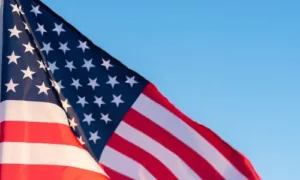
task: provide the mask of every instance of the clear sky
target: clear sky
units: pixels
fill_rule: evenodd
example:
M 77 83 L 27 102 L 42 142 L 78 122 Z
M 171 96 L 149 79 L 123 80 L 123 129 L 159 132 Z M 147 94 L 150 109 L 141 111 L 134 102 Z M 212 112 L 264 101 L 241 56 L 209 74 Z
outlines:
M 180 0 L 123 1 L 75 0 L 44 0 L 45 3 L 70 22 L 94 42 L 115 57 L 154 83 L 166 97 L 191 118 L 209 127 L 238 150 L 245 154 L 251 161 L 262 178 L 266 180 L 300 180 L 299 166 L 300 158 L 300 0 L 254 0 L 250 1 L 230 0 L 224 1 Z

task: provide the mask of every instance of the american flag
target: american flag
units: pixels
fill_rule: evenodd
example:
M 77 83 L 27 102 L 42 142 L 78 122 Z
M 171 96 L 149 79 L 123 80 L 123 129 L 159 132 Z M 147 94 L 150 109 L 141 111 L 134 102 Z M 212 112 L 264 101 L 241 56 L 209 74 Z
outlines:
M 193 121 L 174 106 L 159 92 L 153 84 L 98 47 L 43 3 L 37 0 L 2 0 L 1 35 L 1 49 L 2 55 L 1 70 L 0 169 L 0 180 L 102 180 L 106 179 L 121 180 L 152 180 L 156 179 L 165 180 L 256 180 L 260 179 L 255 170 L 248 159 L 224 141 L 212 131 L 206 127 Z

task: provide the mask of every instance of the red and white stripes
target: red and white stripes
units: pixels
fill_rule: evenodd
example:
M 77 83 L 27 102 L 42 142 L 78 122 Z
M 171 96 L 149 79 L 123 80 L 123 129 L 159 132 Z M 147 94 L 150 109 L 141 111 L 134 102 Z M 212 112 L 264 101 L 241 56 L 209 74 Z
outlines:
M 260 179 L 249 161 L 210 130 L 191 120 L 173 106 L 150 84 L 139 97 L 125 116 L 106 146 L 100 158 L 99 165 L 81 145 L 69 127 L 65 112 L 59 107 L 51 103 L 20 101 L 5 101 L 0 104 L 0 148 L 1 152 L 0 165 L 1 173 L 0 180 L 12 180 L 27 179 L 36 180 L 40 179 L 51 180 L 63 180 L 76 179 L 80 180 L 91 179 L 104 180 L 109 179 L 106 174 L 113 180 L 147 180 L 164 179 L 171 180 L 175 179 L 194 180 L 256 180 Z
M 0 180 L 18 180 L 23 179 L 38 180 L 42 179 L 49 180 L 55 179 L 60 180 L 79 179 L 77 180 L 95 179 L 104 180 L 109 179 L 101 167 L 83 147 L 79 142 L 68 125 L 68 121 L 65 112 L 58 106 L 50 103 L 40 102 L 18 101 L 9 100 L 0 103 L 0 108 L 1 112 L 0 119 L 0 149 L 1 153 L 0 164 Z
M 109 174 L 113 180 L 114 175 L 118 176 L 123 175 L 130 179 L 160 179 L 209 180 L 256 180 L 260 179 L 247 159 L 242 155 L 227 144 L 220 138 L 210 130 L 198 124 L 187 117 L 170 104 L 157 90 L 154 86 L 149 84 L 133 105 L 131 110 L 128 112 L 110 140 L 100 159 L 100 163 L 104 165 L 110 172 Z M 117 161 L 116 157 L 121 157 L 123 163 Z M 133 164 L 131 166 L 126 164 Z

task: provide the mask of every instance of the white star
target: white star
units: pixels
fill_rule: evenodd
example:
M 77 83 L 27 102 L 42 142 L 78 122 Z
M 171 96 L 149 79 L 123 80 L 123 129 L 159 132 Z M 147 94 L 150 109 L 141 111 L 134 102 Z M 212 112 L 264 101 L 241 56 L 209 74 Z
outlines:
M 9 59 L 8 65 L 9 64 L 13 62 L 16 64 L 18 64 L 17 61 L 20 57 L 21 56 L 17 56 L 14 51 L 13 51 L 11 55 L 6 57 Z
M 96 87 L 99 86 L 100 86 L 97 82 L 97 78 L 96 78 L 93 80 L 89 78 L 89 84 L 87 84 L 93 88 L 94 91 Z
M 88 60 L 84 59 L 84 63 L 85 62 L 83 66 L 81 66 L 87 68 L 87 71 L 91 70 L 89 69 L 96 66 L 92 64 L 92 61 L 93 59 Z
M 75 122 L 75 118 L 71 118 L 73 119 L 69 119 L 69 123 L 70 127 L 72 127 L 75 132 L 75 128 L 79 125 Z
M 78 99 L 77 104 L 81 104 L 83 108 L 85 105 L 85 104 L 89 104 L 88 103 L 85 99 L 85 97 L 82 97 L 78 96 L 79 101 Z
M 126 80 L 127 78 L 126 83 L 130 84 L 131 87 L 133 87 L 133 85 L 139 83 L 135 80 L 135 76 L 134 76 L 130 78 L 126 76 Z
M 62 84 L 62 80 L 61 80 L 58 82 L 53 81 L 52 83 L 54 87 L 58 92 L 59 94 L 61 91 L 61 89 L 65 88 Z M 51 81 L 52 81 L 52 80 L 51 79 Z
M 10 4 L 13 8 L 12 12 L 17 12 L 20 16 L 21 11 L 21 7 L 20 9 L 17 4 L 13 5 L 14 4 Z
M 84 53 L 86 49 L 91 49 L 87 46 L 87 42 L 85 42 L 87 41 L 83 42 L 79 40 L 79 46 L 76 48 L 81 48 Z
M 64 25 L 62 24 L 59 25 L 55 23 L 54 22 L 55 28 L 52 30 L 55 31 L 58 33 L 58 37 L 59 36 L 61 32 L 65 32 L 65 31 L 62 26 Z
M 22 9 L 22 6 L 19 6 L 19 9 L 20 13 L 24 15 L 24 13 Z
M 116 104 L 117 107 L 119 107 L 120 103 L 124 103 L 124 102 L 121 98 L 122 95 L 117 96 L 113 95 L 113 100 L 111 102 Z
M 80 138 L 77 138 L 79 142 L 83 145 L 85 144 L 85 143 L 82 138 L 82 136 L 78 137 Z
M 111 121 L 113 121 L 109 118 L 109 114 L 105 114 L 107 115 L 101 113 L 101 120 L 105 121 L 106 124 Z
M 47 44 L 46 44 L 43 42 L 42 41 L 43 47 L 41 50 L 42 51 L 46 51 L 47 56 L 49 52 L 54 50 L 51 48 L 51 43 L 50 42 Z
M 30 52 L 32 55 L 33 53 L 34 48 L 31 46 L 30 42 L 27 43 L 29 44 L 23 44 L 23 45 L 25 48 L 25 52 Z
M 78 90 L 79 87 L 83 87 L 82 86 L 79 82 L 79 79 L 76 80 L 72 78 L 73 83 L 70 85 L 75 86 L 76 89 Z
M 69 68 L 69 69 L 72 73 L 72 69 L 76 69 L 77 68 L 73 65 L 73 61 L 68 62 L 70 61 L 66 61 L 67 65 L 64 67 Z
M 39 5 L 35 7 L 32 5 L 32 10 L 29 12 L 32 12 L 36 15 L 34 16 L 38 16 L 38 14 L 42 14 L 39 10 Z
M 15 87 L 19 85 L 18 83 L 14 83 L 12 79 L 11 79 L 9 83 L 5 84 L 7 87 L 7 91 L 6 92 L 10 91 L 10 90 L 14 92 L 16 92 Z
M 105 84 L 111 84 L 111 85 L 113 89 L 115 85 L 120 83 L 117 81 L 117 76 L 113 77 L 107 76 L 109 77 L 109 81 Z
M 40 66 L 39 67 L 39 68 L 44 70 L 45 72 L 46 68 L 45 65 L 41 59 L 41 61 L 37 60 Z
M 103 101 L 103 97 L 99 97 L 99 99 L 96 95 L 95 97 L 95 99 L 94 103 L 98 104 L 98 105 L 100 109 L 102 104 L 103 105 L 106 103 Z
M 68 99 L 67 99 L 63 101 L 61 101 L 63 107 L 65 111 L 68 111 L 68 107 L 69 109 L 71 107 L 68 102 Z
M 55 81 L 51 79 L 49 79 L 51 82 L 52 87 L 55 87 Z
M 44 81 L 39 87 L 39 85 L 35 85 L 39 88 L 39 93 L 37 94 L 46 93 L 44 94 L 48 95 L 48 92 L 47 91 L 51 88 L 49 88 L 46 86 L 45 85 Z
M 47 32 L 44 27 L 44 25 L 40 25 L 38 22 L 38 29 L 37 27 L 36 31 L 41 33 L 42 36 L 45 32 Z
M 19 10 L 21 14 L 25 14 L 24 13 L 22 9 L 22 6 L 19 6 Z
M 56 61 L 52 62 L 54 63 L 48 62 L 49 63 L 49 67 L 50 71 L 54 74 L 55 70 L 59 70 L 59 69 L 56 65 Z
M 84 114 L 85 117 L 83 121 L 81 122 L 87 122 L 88 125 L 92 124 L 90 123 L 96 120 L 92 117 L 92 113 L 88 115 L 86 114 Z
M 29 27 L 28 27 L 27 23 L 23 22 L 24 25 L 26 30 L 30 31 Z
M 110 67 L 114 67 L 112 66 L 114 65 L 110 64 L 110 60 L 107 60 L 107 61 L 104 59 L 102 59 L 102 64 L 100 65 L 104 66 L 108 71 Z
M 36 73 L 32 71 L 31 72 L 29 65 L 26 70 L 21 70 L 24 74 L 23 79 L 25 79 L 27 77 L 31 79 L 33 78 L 32 75 Z
M 20 38 L 19 35 L 22 31 L 19 31 L 16 26 L 16 24 L 13 29 L 9 29 L 7 30 L 11 32 L 10 37 L 15 36 L 18 38 Z
M 68 43 L 69 42 L 64 43 L 64 44 L 59 42 L 60 46 L 59 49 L 63 51 L 65 55 L 66 53 L 66 51 L 70 51 L 71 50 L 67 47 Z
M 96 133 L 88 132 L 90 133 L 90 137 L 89 140 L 94 142 L 95 145 L 97 141 L 99 139 L 101 139 L 98 135 L 98 131 L 94 132 Z

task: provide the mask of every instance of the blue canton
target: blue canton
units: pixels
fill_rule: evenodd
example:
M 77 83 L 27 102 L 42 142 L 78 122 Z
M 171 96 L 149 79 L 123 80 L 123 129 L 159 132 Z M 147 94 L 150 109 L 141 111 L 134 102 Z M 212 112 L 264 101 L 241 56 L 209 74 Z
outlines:
M 2 87 L 1 100 L 15 100 L 38 101 L 53 103 L 63 108 L 69 119 L 70 126 L 79 140 L 98 161 L 103 149 L 126 113 L 149 82 L 133 71 L 124 66 L 123 64 L 95 45 L 73 27 L 53 12 L 45 5 L 39 1 L 35 0 L 7 0 L 4 7 L 2 69 Z

